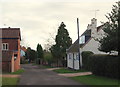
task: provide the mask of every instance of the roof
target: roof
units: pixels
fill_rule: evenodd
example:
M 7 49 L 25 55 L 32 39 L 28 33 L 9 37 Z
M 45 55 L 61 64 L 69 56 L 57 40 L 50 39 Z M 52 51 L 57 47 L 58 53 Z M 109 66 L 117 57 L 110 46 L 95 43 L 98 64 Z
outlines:
M 78 42 L 78 38 L 69 48 L 68 50 L 67 48 L 67 52 L 78 52 L 79 51 L 78 46 L 79 46 Z
M 87 30 L 86 28 L 86 31 L 80 36 L 86 36 L 85 39 L 85 43 L 84 44 L 80 44 L 80 48 L 82 48 L 88 43 L 90 43 L 88 42 L 92 39 L 91 34 L 91 30 Z M 70 52 L 78 52 L 78 45 L 79 47 L 78 39 L 65 51 Z M 105 26 L 103 25 L 97 27 L 97 31 L 98 33 L 101 29 L 101 27 Z
M 27 50 L 24 46 L 21 46 L 21 51 L 22 49 L 25 53 Z
M 13 53 L 13 51 L 2 51 L 2 61 L 7 62 L 7 61 L 11 61 Z
M 21 40 L 20 29 L 21 28 L 12 28 L 8 27 L 10 28 L 0 28 L 1 31 L 2 29 L 2 37 L 0 37 L 1 38 L 16 38 Z

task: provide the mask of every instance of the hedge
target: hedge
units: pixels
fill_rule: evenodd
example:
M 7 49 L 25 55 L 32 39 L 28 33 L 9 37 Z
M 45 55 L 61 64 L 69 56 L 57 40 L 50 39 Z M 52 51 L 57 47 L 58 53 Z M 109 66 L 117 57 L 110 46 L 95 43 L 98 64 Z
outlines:
M 83 68 L 87 70 L 89 69 L 89 65 L 88 67 L 89 62 L 88 59 L 90 55 L 95 54 L 93 52 L 89 51 L 83 51 L 81 54 L 82 56 Z
M 96 75 L 103 76 L 120 79 L 119 77 L 120 63 L 120 58 L 118 56 L 106 55 L 90 55 L 87 61 L 88 61 L 87 66 L 88 64 L 88 69 L 92 71 L 92 73 Z

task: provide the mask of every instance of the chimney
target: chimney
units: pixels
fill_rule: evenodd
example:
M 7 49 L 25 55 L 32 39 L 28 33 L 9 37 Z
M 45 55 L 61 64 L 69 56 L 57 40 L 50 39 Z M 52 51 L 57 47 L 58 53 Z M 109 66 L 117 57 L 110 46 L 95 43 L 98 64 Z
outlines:
M 93 18 L 92 20 L 91 18 L 91 37 L 96 37 L 97 33 L 97 19 Z

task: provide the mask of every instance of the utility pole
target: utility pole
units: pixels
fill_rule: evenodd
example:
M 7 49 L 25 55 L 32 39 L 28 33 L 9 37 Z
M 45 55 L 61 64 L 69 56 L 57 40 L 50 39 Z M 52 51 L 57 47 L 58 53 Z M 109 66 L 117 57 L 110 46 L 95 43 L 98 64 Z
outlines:
M 78 36 L 78 51 L 79 63 L 79 69 L 83 68 L 82 67 L 82 59 L 80 57 L 80 42 L 79 29 L 79 19 L 77 17 L 77 24 Z

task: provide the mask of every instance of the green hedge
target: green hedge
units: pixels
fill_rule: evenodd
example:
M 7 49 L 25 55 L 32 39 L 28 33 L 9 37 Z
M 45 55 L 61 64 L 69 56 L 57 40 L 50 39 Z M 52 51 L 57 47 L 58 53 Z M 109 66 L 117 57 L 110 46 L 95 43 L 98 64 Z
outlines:
M 105 76 L 113 78 L 119 78 L 119 74 L 120 66 L 119 68 L 120 64 L 120 58 L 118 56 L 106 55 L 90 55 L 88 59 L 88 64 L 87 65 L 89 66 L 89 70 L 91 70 L 93 74 L 101 76 Z
M 84 51 L 80 54 L 82 54 L 82 58 L 83 66 L 84 69 L 89 70 L 89 64 L 88 66 L 89 62 L 88 60 L 90 55 L 95 54 L 93 52 L 89 51 Z

